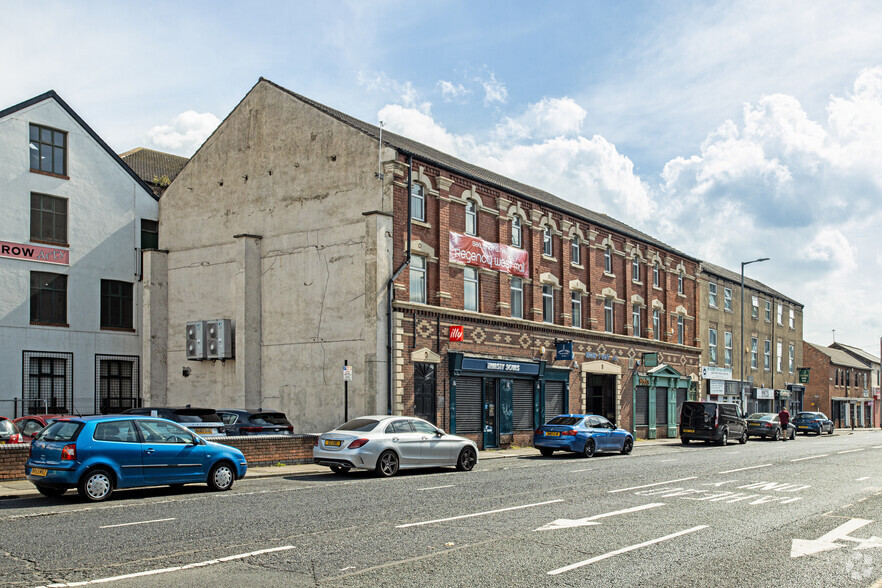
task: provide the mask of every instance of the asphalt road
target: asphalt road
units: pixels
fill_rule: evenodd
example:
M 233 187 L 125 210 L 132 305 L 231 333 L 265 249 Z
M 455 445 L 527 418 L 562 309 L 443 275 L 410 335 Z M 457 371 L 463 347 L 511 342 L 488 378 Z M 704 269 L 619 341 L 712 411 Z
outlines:
M 367 473 L 313 475 L 238 481 L 229 493 L 211 493 L 203 486 L 120 491 L 107 503 L 88 505 L 71 492 L 58 499 L 28 498 L 0 501 L 0 582 L 3 586 L 88 585 L 124 575 L 111 586 L 433 586 L 773 586 L 871 586 L 882 577 L 882 432 L 875 431 L 774 442 L 757 440 L 721 447 L 702 444 L 638 446 L 630 457 L 613 454 L 586 459 L 570 455 L 486 460 L 470 472 L 431 470 L 381 480 Z

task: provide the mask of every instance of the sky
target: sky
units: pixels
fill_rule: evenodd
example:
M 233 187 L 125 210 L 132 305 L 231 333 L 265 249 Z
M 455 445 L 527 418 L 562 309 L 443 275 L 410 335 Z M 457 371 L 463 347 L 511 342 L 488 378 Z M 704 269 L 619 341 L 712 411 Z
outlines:
M 319 102 L 474 163 L 618 219 L 690 255 L 739 272 L 741 262 L 769 256 L 769 261 L 747 266 L 745 273 L 804 305 L 804 340 L 826 346 L 835 340 L 879 355 L 882 330 L 882 57 L 882 3 L 871 1 L 569 1 L 543 2 L 512 0 L 407 2 L 395 0 L 113 2 L 0 0 L 4 22 L 0 45 L 0 109 L 53 89 L 118 153 L 140 146 L 190 156 L 262 76 Z

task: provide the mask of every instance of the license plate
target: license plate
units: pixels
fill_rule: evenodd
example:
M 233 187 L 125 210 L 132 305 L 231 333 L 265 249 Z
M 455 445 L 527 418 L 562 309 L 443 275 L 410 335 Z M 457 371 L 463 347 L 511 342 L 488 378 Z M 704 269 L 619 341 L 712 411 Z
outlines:
M 326 440 L 325 442 L 325 446 L 339 447 L 341 445 L 341 441 L 339 440 Z
M 807 429 L 810 427 L 801 425 L 797 427 L 800 429 Z
M 198 434 L 211 434 L 213 433 L 213 429 L 209 428 L 195 428 L 194 431 Z
M 6 444 L 6 441 L 4 440 L 0 440 L 0 445 L 5 444 Z
M 39 468 L 31 468 L 31 475 L 36 476 L 46 476 L 47 474 L 47 469 Z
M 547 436 L 560 436 L 560 433 L 558 432 L 545 432 L 544 434 Z
M 685 433 L 693 433 L 696 432 L 692 429 L 682 429 L 682 432 Z

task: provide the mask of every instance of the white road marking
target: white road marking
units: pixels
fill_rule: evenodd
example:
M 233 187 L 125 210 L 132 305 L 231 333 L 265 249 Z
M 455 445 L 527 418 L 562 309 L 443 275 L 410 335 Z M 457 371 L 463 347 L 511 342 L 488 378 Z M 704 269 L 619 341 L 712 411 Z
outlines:
M 620 489 L 608 491 L 608 493 L 614 493 L 623 492 L 645 488 L 663 485 L 689 480 L 696 479 L 698 476 L 693 476 L 691 477 L 683 478 L 669 481 L 661 482 L 639 486 Z
M 843 454 L 856 452 L 860 452 L 864 450 L 864 449 L 860 448 L 862 449 L 857 449 L 842 451 L 837 452 L 837 454 Z
M 727 474 L 736 472 L 749 470 L 762 468 L 767 467 L 771 467 L 773 464 L 761 464 L 763 465 L 752 466 L 719 472 L 721 474 Z
M 591 469 L 580 469 L 576 470 L 572 470 L 570 473 L 575 473 L 591 471 Z
M 434 490 L 448 488 L 454 487 L 456 485 L 441 485 L 443 486 L 439 486 L 423 488 L 417 489 L 420 491 Z
M 583 526 L 597 525 L 601 523 L 593 522 L 598 519 L 630 513 L 658 507 L 664 506 L 664 503 L 650 503 L 644 505 L 592 516 L 581 519 L 559 519 L 533 530 L 537 531 L 553 530 L 563 528 L 569 528 Z
M 678 461 L 675 459 L 669 459 L 667 460 L 662 460 L 658 463 L 662 463 Z
M 795 558 L 842 548 L 846 546 L 836 541 L 841 540 L 853 541 L 859 543 L 859 548 L 874 547 L 882 544 L 876 545 L 879 538 L 875 537 L 866 540 L 849 537 L 847 534 L 873 522 L 872 520 L 855 518 L 850 520 L 815 540 L 792 539 L 791 558 Z
M 620 549 L 557 569 L 548 572 L 547 575 L 556 575 L 598 562 L 605 559 L 641 548 L 672 539 L 710 527 L 707 525 L 701 525 L 662 537 Z
M 136 525 L 140 525 L 160 522 L 164 522 L 176 520 L 176 518 L 164 518 L 166 519 L 161 519 L 145 521 L 117 524 L 111 525 L 99 526 L 99 529 L 112 528 L 128 526 Z
M 864 481 L 870 479 L 870 478 L 868 475 L 867 477 L 862 477 L 855 480 L 857 481 Z
M 278 547 L 241 554 L 234 555 L 201 562 L 167 568 L 151 570 L 118 576 L 85 581 L 68 583 L 60 583 L 37 587 L 40 588 L 64 588 L 89 585 L 142 577 L 209 566 L 230 561 L 233 561 L 265 554 L 294 549 L 294 546 L 288 545 L 289 546 Z
M 558 499 L 548 501 L 500 509 L 445 518 L 406 524 L 396 526 L 396 528 L 404 528 L 431 524 L 481 516 L 503 512 L 517 510 L 556 503 L 565 501 L 562 499 Z
M 823 454 L 819 455 L 804 457 L 791 460 L 791 462 L 796 462 L 813 459 L 825 457 L 829 456 L 829 454 Z

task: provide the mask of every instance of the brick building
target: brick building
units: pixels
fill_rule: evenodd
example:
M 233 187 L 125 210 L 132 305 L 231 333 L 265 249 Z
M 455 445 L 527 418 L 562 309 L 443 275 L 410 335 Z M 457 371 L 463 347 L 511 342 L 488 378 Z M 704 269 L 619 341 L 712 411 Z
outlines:
M 151 343 L 144 351 L 150 381 L 143 387 L 151 402 L 265 407 L 285 410 L 299 432 L 323 430 L 338 424 L 344 416 L 378 413 L 418 415 L 446 429 L 476 439 L 482 448 L 529 442 L 533 428 L 560 412 L 596 412 L 643 436 L 676 436 L 677 407 L 694 389 L 699 367 L 697 260 L 618 221 L 356 119 L 261 79 L 187 164 L 160 200 L 161 248 L 145 257 L 145 288 L 155 302 L 144 321 Z M 235 328 L 235 353 L 224 361 L 194 361 L 185 355 L 184 332 L 188 321 L 227 316 Z M 348 407 L 343 407 L 342 365 L 353 368 Z M 556 360 L 556 343 L 573 348 L 571 359 Z
M 804 342 L 804 363 L 810 370 L 810 382 L 806 385 L 804 410 L 824 412 L 833 420 L 837 427 L 867 427 L 874 426 L 873 419 L 874 399 L 870 393 L 871 375 L 871 368 L 843 350 Z

